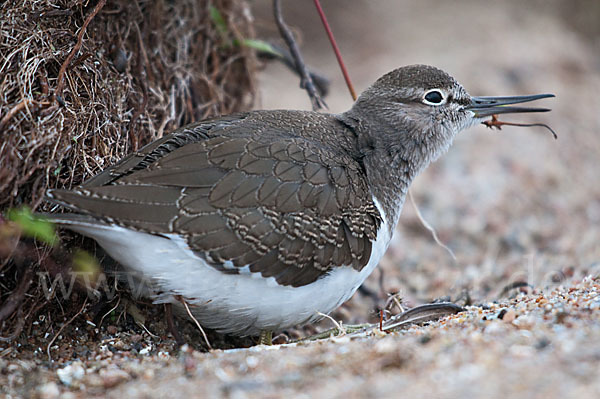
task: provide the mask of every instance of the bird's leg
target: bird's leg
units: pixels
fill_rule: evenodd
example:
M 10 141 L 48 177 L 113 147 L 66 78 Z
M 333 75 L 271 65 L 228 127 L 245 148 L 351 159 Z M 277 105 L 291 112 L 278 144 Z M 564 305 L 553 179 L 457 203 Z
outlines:
M 272 336 L 273 332 L 270 330 L 262 330 L 260 334 L 258 342 L 258 345 L 272 345 Z

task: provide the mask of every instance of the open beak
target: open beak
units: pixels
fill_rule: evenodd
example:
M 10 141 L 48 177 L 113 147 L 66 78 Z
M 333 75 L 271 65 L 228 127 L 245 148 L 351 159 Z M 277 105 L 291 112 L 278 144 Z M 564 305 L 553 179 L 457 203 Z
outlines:
M 546 108 L 524 107 L 519 107 L 509 106 L 512 104 L 524 103 L 545 98 L 556 97 L 552 94 L 537 94 L 539 95 L 515 96 L 493 97 L 471 97 L 471 104 L 465 108 L 475 113 L 475 118 L 484 118 L 493 115 L 511 113 L 538 112 L 546 112 L 551 110 Z

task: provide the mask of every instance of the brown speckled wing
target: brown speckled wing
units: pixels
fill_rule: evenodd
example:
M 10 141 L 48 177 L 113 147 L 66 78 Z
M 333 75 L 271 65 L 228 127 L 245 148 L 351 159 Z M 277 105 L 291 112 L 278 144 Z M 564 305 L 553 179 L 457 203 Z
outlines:
M 287 130 L 285 121 L 269 125 L 242 114 L 238 119 L 232 117 L 205 122 L 183 128 L 129 156 L 75 190 L 54 190 L 50 194 L 53 199 L 81 212 L 127 227 L 157 234 L 177 233 L 186 239 L 191 249 L 214 267 L 226 273 L 238 273 L 243 266 L 266 277 L 273 277 L 281 285 L 302 286 L 313 282 L 333 268 L 345 265 L 361 270 L 368 262 L 381 218 L 373 202 L 359 165 L 346 151 L 316 141 L 302 132 L 293 132 L 293 122 Z M 321 118 L 324 132 L 331 128 L 332 120 Z

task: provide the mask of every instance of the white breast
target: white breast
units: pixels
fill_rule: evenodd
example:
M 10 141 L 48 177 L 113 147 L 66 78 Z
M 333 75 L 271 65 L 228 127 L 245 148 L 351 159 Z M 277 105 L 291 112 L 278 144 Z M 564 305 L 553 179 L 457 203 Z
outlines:
M 320 319 L 318 312 L 329 313 L 351 297 L 356 290 L 372 272 L 385 252 L 391 238 L 391 230 L 387 223 L 383 223 L 372 248 L 372 253 L 368 263 L 360 272 L 350 267 L 335 268 L 327 275 L 310 284 L 301 287 L 279 286 L 273 278 L 264 278 L 258 273 L 250 273 L 247 268 L 242 274 L 225 274 L 208 265 L 188 248 L 187 243 L 178 236 L 172 235 L 167 238 L 135 231 L 121 227 L 73 225 L 69 227 L 96 240 L 114 259 L 131 270 L 151 279 L 165 294 L 154 295 L 155 302 L 171 302 L 180 305 L 171 295 L 178 294 L 186 297 L 194 315 L 203 326 L 222 332 L 238 335 L 256 335 L 265 330 L 273 331 Z M 376 200 L 378 208 L 383 211 Z

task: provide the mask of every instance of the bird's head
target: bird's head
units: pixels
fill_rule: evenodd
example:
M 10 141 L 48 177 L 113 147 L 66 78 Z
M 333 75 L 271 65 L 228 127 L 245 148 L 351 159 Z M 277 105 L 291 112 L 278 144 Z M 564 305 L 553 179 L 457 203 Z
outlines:
M 412 65 L 396 69 L 379 78 L 375 83 L 361 94 L 352 108 L 342 116 L 359 122 L 357 126 L 363 126 L 363 131 L 370 136 L 373 145 L 394 153 L 401 153 L 403 157 L 419 157 L 427 163 L 434 160 L 449 147 L 458 132 L 468 127 L 481 122 L 493 115 L 510 113 L 537 112 L 549 111 L 545 108 L 516 107 L 508 105 L 527 102 L 554 96 L 549 94 L 503 97 L 473 97 L 452 77 L 442 70 L 427 65 Z

